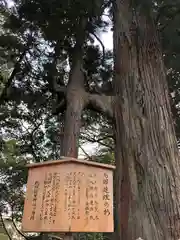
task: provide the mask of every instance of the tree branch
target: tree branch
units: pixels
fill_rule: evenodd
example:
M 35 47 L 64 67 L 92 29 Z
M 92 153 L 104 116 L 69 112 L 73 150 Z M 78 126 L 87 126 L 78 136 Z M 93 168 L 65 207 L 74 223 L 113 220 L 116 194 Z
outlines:
M 87 152 L 86 152 L 82 146 L 79 146 L 79 147 L 90 161 L 91 157 Z
M 59 113 L 65 112 L 64 111 L 66 107 L 66 100 L 64 97 L 58 104 L 57 102 L 57 106 L 55 105 L 52 106 L 52 113 L 53 115 L 57 115 Z
M 12 217 L 11 217 L 13 225 L 15 229 L 23 238 L 28 239 L 28 237 L 23 234 L 17 227 L 15 223 L 14 218 L 13 211 L 12 213 Z
M 24 127 L 23 122 L 22 124 L 24 128 L 25 128 L 29 135 L 31 144 L 29 145 L 31 152 L 33 156 L 36 161 L 37 162 L 41 161 L 40 160 L 38 156 L 36 154 L 34 147 L 36 146 L 35 142 L 34 137 L 36 133 L 36 132 L 42 124 L 43 123 L 43 119 L 41 119 L 41 123 L 40 121 L 30 133 L 29 129 L 25 126 Z
M 108 148 L 112 150 L 113 152 L 114 150 L 114 148 L 108 144 L 107 144 L 103 142 L 102 143 L 102 139 L 97 139 L 90 137 L 92 138 L 82 135 L 81 138 L 92 143 L 95 143 L 96 142 L 102 145 L 103 146 Z
M 112 106 L 113 96 L 100 95 L 96 94 L 89 94 L 88 97 L 89 102 L 88 107 L 93 110 L 98 111 L 98 112 L 106 114 L 109 118 L 113 118 L 113 111 Z
M 55 91 L 56 92 L 66 94 L 66 88 L 67 90 L 66 86 L 62 86 L 58 85 L 56 81 L 54 79 L 53 81 L 53 88 Z
M 0 216 L 2 224 L 3 227 L 9 239 L 12 240 L 12 238 L 9 233 L 6 227 L 2 216 L 2 212 L 0 212 Z
M 22 53 L 19 58 L 17 62 L 15 63 L 14 68 L 9 78 L 5 84 L 4 88 L 3 89 L 2 94 L 0 96 L 0 104 L 2 104 L 4 100 L 6 100 L 8 94 L 7 92 L 9 88 L 10 87 L 13 80 L 16 74 L 18 73 L 20 65 L 26 53 L 29 46 L 27 46 Z
M 94 33 L 91 33 L 97 40 L 100 44 L 102 48 L 103 55 L 102 62 L 103 67 L 104 66 L 105 52 L 105 48 L 103 43 L 99 37 Z

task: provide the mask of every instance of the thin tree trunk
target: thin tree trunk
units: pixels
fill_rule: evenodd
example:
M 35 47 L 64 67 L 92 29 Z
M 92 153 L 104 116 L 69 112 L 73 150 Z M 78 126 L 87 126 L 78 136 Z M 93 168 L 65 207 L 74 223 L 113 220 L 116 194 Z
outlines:
M 84 108 L 86 101 L 87 97 L 85 92 L 84 90 L 83 75 L 81 71 L 80 65 L 81 64 L 77 62 L 77 64 L 73 70 L 71 75 L 70 84 L 68 87 L 67 92 L 67 107 L 65 117 L 63 142 L 61 154 L 63 156 L 77 158 L 78 156 L 78 148 L 80 132 L 81 124 L 81 120 L 82 112 Z
M 117 0 L 115 5 L 114 28 L 115 77 L 114 81 L 116 96 L 114 107 L 115 119 L 116 159 L 116 175 L 115 179 L 116 185 L 115 193 L 116 213 L 116 239 L 125 240 L 134 240 L 140 237 L 144 240 L 177 240 L 180 235 L 180 229 L 178 226 L 180 222 L 179 208 L 180 200 L 180 164 L 175 136 L 169 103 L 165 72 L 158 38 L 156 30 L 151 17 L 145 17 L 128 5 L 128 1 L 121 1 Z
M 79 18 L 79 28 L 76 33 L 76 43 L 73 52 L 72 59 L 72 63 L 67 90 L 66 98 L 67 102 L 67 107 L 65 116 L 64 129 L 64 134 L 62 147 L 61 152 L 63 156 L 77 158 L 78 156 L 78 149 L 80 133 L 81 121 L 82 112 L 85 106 L 87 98 L 84 87 L 84 76 L 82 70 L 83 66 L 83 52 L 84 48 L 83 48 L 86 37 L 86 32 L 87 18 Z

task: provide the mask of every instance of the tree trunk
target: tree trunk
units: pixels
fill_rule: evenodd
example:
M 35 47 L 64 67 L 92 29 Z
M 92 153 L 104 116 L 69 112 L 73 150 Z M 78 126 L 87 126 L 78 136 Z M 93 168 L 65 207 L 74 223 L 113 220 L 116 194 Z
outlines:
M 142 15 L 142 9 L 138 11 L 128 4 L 128 0 L 124 1 L 116 0 L 114 19 L 114 40 L 115 72 L 114 83 L 116 98 L 114 106 L 115 120 L 116 156 L 115 197 L 116 209 L 115 213 L 116 225 L 116 239 L 125 240 L 134 240 L 140 237 L 144 240 L 177 240 L 180 235 L 180 217 L 179 213 L 180 195 L 180 170 L 177 144 L 175 136 L 169 103 L 165 72 L 159 41 L 155 26 L 150 16 L 146 17 Z
M 61 155 L 63 156 L 77 158 L 78 156 L 78 146 L 80 133 L 82 112 L 84 108 L 86 101 L 87 97 L 85 92 L 84 89 L 84 83 L 83 74 L 81 71 L 81 63 L 77 61 L 77 62 L 75 66 L 72 70 L 69 82 L 70 82 L 69 87 L 68 85 L 66 100 L 67 98 L 67 107 L 65 117 L 64 130 L 63 145 L 62 143 Z

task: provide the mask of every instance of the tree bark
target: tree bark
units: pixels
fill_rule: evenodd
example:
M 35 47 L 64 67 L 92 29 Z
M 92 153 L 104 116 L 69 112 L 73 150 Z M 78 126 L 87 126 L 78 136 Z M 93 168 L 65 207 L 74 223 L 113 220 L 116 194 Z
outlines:
M 114 105 L 115 123 L 116 155 L 115 194 L 115 199 L 116 239 L 125 240 L 134 240 L 140 237 L 144 240 L 177 240 L 180 235 L 180 217 L 179 213 L 180 199 L 180 169 L 177 143 L 174 132 L 168 95 L 165 72 L 159 41 L 155 26 L 150 16 L 145 17 L 140 9 L 136 9 L 131 6 L 128 1 L 122 1 L 116 0 L 114 7 L 114 43 L 115 69 L 114 86 L 116 97 Z
M 65 116 L 64 133 L 62 149 L 61 154 L 63 156 L 77 158 L 78 156 L 78 146 L 80 133 L 82 112 L 84 108 L 85 104 L 87 100 L 86 92 L 84 90 L 84 81 L 83 74 L 81 71 L 81 62 L 77 60 L 77 62 L 74 68 L 71 73 L 71 78 L 69 81 L 70 83 L 67 90 L 67 96 L 66 94 L 67 103 L 67 107 Z

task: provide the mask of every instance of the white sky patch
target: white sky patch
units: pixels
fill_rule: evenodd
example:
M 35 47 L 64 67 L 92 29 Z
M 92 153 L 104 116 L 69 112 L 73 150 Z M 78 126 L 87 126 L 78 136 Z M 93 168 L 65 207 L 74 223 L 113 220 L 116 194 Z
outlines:
M 102 35 L 102 39 L 101 39 L 106 49 L 111 50 L 113 49 L 113 33 L 110 29 L 107 33 L 103 33 Z
M 11 0 L 6 0 L 7 4 L 9 8 L 13 6 L 14 6 L 14 2 Z
M 81 146 L 84 150 L 89 156 L 95 155 L 96 152 L 98 147 L 98 143 L 86 143 L 88 144 L 84 144 Z M 87 158 L 87 155 L 83 152 L 81 148 L 79 148 L 79 158 L 82 159 Z

